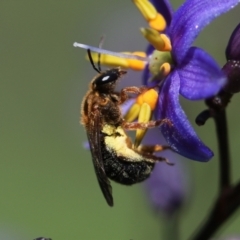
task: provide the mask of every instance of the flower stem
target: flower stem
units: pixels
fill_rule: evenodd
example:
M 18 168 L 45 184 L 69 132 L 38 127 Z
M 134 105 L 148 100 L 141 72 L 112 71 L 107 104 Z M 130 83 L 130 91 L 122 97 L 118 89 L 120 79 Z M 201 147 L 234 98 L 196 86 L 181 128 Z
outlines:
M 218 142 L 220 171 L 219 178 L 219 195 L 212 209 L 208 219 L 194 237 L 190 239 L 196 240 L 209 239 L 219 228 L 231 215 L 237 208 L 240 204 L 240 195 L 239 191 L 240 187 L 240 182 L 235 187 L 230 185 L 230 160 L 228 138 L 227 121 L 225 108 L 224 110 L 218 111 L 216 115 L 215 113 L 213 118 L 214 118 L 216 126 L 217 138 Z
M 180 239 L 179 234 L 179 213 L 177 212 L 169 216 L 165 216 L 163 220 L 163 223 L 166 223 L 163 226 L 163 228 L 162 235 L 160 239 L 169 240 L 178 240 Z
M 226 111 L 222 110 L 214 117 L 216 128 L 218 142 L 219 160 L 220 173 L 219 178 L 219 187 L 220 193 L 230 186 L 230 159 L 229 150 L 228 135 L 227 122 Z

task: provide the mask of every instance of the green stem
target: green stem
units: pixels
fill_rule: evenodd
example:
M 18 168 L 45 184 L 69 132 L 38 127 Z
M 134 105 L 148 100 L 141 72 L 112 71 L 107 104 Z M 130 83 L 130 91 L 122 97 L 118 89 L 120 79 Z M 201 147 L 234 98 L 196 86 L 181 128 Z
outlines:
M 179 234 L 179 213 L 174 213 L 173 215 L 169 216 L 164 216 L 163 223 L 164 221 L 162 233 L 161 240 L 178 240 L 180 239 Z

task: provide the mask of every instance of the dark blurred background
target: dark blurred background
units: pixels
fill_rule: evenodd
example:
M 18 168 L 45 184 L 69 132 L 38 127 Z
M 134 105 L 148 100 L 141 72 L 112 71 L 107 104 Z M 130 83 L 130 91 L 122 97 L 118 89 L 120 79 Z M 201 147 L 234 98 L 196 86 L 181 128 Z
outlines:
M 96 73 L 85 59 L 86 51 L 72 47 L 75 41 L 97 46 L 102 35 L 106 35 L 104 48 L 115 51 L 129 51 L 144 50 L 147 43 L 139 32 L 139 28 L 147 25 L 138 11 L 131 1 L 104 0 L 100 1 L 85 0 L 59 1 L 44 0 L 38 1 L 15 0 L 3 1 L 0 4 L 0 142 L 0 239 L 30 240 L 39 236 L 48 236 L 54 240 L 89 239 L 126 239 L 143 240 L 160 238 L 161 222 L 149 206 L 141 184 L 130 187 L 125 187 L 113 183 L 115 205 L 112 209 L 107 206 L 97 183 L 91 160 L 90 152 L 83 148 L 83 144 L 86 139 L 85 131 L 79 123 L 80 104 L 91 79 Z M 188 164 L 191 174 L 191 198 L 182 214 L 181 229 L 182 239 L 186 239 L 201 222 L 209 209 L 217 192 L 218 174 L 218 157 L 215 132 L 213 121 L 209 120 L 205 127 L 198 127 L 194 122 L 196 115 L 205 108 L 204 102 L 190 102 L 182 99 L 183 106 L 201 138 L 215 153 L 215 157 L 208 163 L 200 163 L 186 159 L 182 160 Z M 222 66 L 225 62 L 225 50 L 230 34 L 240 20 L 240 8 L 239 7 L 220 17 L 203 31 L 195 44 L 209 51 Z M 240 179 L 239 142 L 240 131 L 239 126 L 240 119 L 239 108 L 240 95 L 235 95 L 228 109 L 231 153 L 232 159 L 233 179 Z M 238 211 L 224 227 L 219 234 L 224 235 L 239 232 L 240 219 Z M 142 74 L 129 71 L 126 82 L 140 80 Z M 175 0 L 173 4 L 175 9 L 183 2 Z

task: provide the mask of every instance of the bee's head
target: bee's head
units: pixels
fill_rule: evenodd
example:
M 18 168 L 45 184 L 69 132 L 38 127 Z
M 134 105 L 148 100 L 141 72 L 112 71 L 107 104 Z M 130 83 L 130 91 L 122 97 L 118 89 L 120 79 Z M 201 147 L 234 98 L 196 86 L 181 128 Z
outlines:
M 99 91 L 105 93 L 109 93 L 113 91 L 114 91 L 116 84 L 117 80 L 124 74 L 126 74 L 126 71 L 122 70 L 120 69 L 122 68 L 113 68 L 111 69 L 99 74 L 100 75 L 96 76 L 92 82 L 92 89 L 96 91 Z
M 98 91 L 102 93 L 110 93 L 114 91 L 116 84 L 117 80 L 124 74 L 127 72 L 123 70 L 122 71 L 120 67 L 107 70 L 104 72 L 101 71 L 100 62 L 100 52 L 98 55 L 98 63 L 97 67 L 95 66 L 91 53 L 90 49 L 87 49 L 88 56 L 93 68 L 99 73 L 92 81 L 90 86 L 93 91 Z

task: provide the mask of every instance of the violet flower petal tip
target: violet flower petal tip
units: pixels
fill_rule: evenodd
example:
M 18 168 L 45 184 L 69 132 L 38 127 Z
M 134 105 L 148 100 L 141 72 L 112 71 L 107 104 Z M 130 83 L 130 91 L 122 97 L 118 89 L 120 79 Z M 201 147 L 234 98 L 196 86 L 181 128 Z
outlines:
M 188 52 L 183 62 L 177 69 L 180 79 L 180 93 L 186 98 L 192 100 L 196 100 L 205 99 L 210 97 L 218 93 L 223 87 L 227 83 L 227 78 L 223 72 L 213 58 L 207 53 L 203 50 L 195 47 L 191 47 Z
M 240 22 L 234 30 L 229 40 L 226 50 L 226 56 L 227 60 L 236 60 L 240 61 Z
M 175 151 L 181 155 L 190 159 L 203 162 L 209 161 L 213 157 L 213 153 L 199 138 L 192 127 L 179 103 L 179 97 L 180 79 L 177 71 L 170 74 L 164 83 L 163 87 L 162 87 L 156 113 L 156 118 L 161 119 L 166 118 L 172 121 L 173 126 L 169 126 L 166 124 L 161 127 L 161 131 L 167 142 L 172 148 Z
M 183 60 L 188 50 L 197 36 L 203 29 L 206 26 L 213 20 L 223 13 L 225 13 L 235 7 L 240 1 L 238 0 L 216 0 L 212 1 L 206 0 L 187 0 L 175 13 L 172 20 L 169 31 L 170 37 L 172 41 L 173 51 L 174 56 L 175 60 L 179 63 Z

